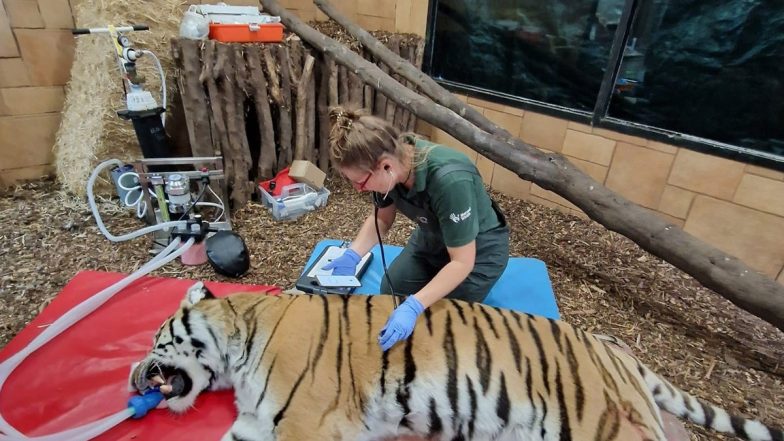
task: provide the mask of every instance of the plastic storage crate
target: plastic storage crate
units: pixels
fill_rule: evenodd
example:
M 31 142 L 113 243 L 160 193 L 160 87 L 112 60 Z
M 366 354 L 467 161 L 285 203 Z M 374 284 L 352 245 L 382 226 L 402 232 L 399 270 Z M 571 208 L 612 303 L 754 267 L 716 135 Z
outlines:
M 277 23 L 271 23 L 267 24 L 261 23 L 209 23 L 209 38 L 215 40 L 223 42 L 250 42 L 273 43 L 278 43 L 283 40 L 284 30 L 283 24 Z
M 326 205 L 330 192 L 325 186 L 317 191 L 303 182 L 284 186 L 281 192 L 281 195 L 277 197 L 270 195 L 262 186 L 258 186 L 261 201 L 264 206 L 271 209 L 273 219 L 278 220 L 294 220 L 306 213 Z
M 258 42 L 277 43 L 283 41 L 284 27 L 280 22 L 280 17 L 260 13 L 258 6 L 232 6 L 221 2 L 216 4 L 191 5 L 187 12 L 199 14 L 205 17 L 209 23 L 209 38 L 215 40 L 223 42 Z

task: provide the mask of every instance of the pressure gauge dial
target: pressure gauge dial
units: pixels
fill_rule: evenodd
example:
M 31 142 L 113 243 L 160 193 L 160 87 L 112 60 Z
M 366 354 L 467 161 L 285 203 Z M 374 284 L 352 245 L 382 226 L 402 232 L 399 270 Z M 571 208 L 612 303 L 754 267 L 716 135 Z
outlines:
M 119 44 L 123 47 L 129 47 L 131 43 L 130 39 L 127 36 L 123 35 L 119 35 L 117 39 Z

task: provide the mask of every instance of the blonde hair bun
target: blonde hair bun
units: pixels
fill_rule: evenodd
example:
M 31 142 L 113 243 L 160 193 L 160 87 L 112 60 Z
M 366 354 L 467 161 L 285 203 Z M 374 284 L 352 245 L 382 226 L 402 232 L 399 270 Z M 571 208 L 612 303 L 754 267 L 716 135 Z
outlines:
M 331 108 L 329 114 L 332 125 L 329 140 L 330 154 L 337 167 L 355 167 L 365 169 L 373 169 L 383 154 L 387 154 L 402 158 L 405 154 L 404 148 L 399 141 L 400 131 L 384 119 L 369 114 L 361 109 L 338 107 Z

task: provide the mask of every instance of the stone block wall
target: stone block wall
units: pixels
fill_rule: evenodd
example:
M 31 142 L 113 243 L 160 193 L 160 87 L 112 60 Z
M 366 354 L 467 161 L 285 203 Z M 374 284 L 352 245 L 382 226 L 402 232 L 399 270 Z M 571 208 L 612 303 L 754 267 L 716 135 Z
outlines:
M 462 96 L 464 100 L 494 122 L 526 142 L 545 151 L 558 152 L 566 156 L 579 168 L 614 191 L 665 218 L 688 232 L 741 259 L 751 266 L 784 284 L 784 173 L 637 137 L 597 128 L 475 98 Z M 424 128 L 435 142 L 446 144 L 469 155 L 476 163 L 485 181 L 500 192 L 585 217 L 579 208 L 557 195 L 522 179 L 467 147 L 439 129 Z
M 73 26 L 72 14 L 68 0 L 3 0 L 0 6 L 0 185 L 8 185 L 20 180 L 35 178 L 52 173 L 54 137 L 60 122 L 60 113 L 64 100 L 64 87 L 68 80 L 74 52 L 74 40 L 70 30 Z

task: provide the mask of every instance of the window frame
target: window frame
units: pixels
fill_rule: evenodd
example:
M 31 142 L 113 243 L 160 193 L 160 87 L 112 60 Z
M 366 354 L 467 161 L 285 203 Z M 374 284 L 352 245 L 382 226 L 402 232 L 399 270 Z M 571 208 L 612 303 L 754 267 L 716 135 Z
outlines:
M 637 136 L 696 151 L 784 172 L 784 156 L 779 156 L 769 153 L 657 127 L 646 125 L 608 116 L 613 88 L 622 65 L 623 53 L 630 35 L 638 7 L 643 0 L 626 0 L 623 13 L 612 43 L 607 65 L 593 111 L 589 112 L 565 107 L 443 79 L 433 79 L 448 90 L 469 95 L 489 101 L 545 114 L 551 116 L 633 136 Z M 432 77 L 432 69 L 437 5 L 439 0 L 429 0 L 425 36 L 425 53 L 422 66 L 423 72 Z

